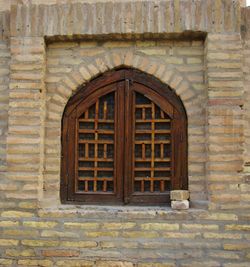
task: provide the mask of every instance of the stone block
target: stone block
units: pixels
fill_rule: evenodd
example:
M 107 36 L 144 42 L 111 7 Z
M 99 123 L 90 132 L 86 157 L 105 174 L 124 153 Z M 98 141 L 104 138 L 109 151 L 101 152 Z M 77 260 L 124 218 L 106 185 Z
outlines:
M 180 200 L 178 201 L 184 200 L 188 200 L 189 198 L 189 191 L 187 190 L 173 190 L 170 192 L 170 196 L 171 200 Z
M 171 203 L 171 207 L 172 209 L 181 210 L 185 210 L 189 209 L 189 201 L 187 200 L 179 200 L 181 201 L 172 200 Z

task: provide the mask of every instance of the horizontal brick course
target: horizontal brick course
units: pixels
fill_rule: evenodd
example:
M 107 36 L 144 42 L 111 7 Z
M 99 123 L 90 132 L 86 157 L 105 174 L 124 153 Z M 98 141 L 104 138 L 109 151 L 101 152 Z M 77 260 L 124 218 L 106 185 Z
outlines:
M 60 34 L 63 35 L 71 35 L 75 34 L 90 35 L 107 33 L 120 34 L 163 33 L 169 33 L 173 32 L 178 33 L 186 31 L 184 30 L 195 31 L 223 32 L 238 32 L 240 25 L 240 7 L 239 3 L 234 4 L 211 0 L 209 1 L 200 1 L 196 2 L 190 1 L 160 1 L 156 3 L 151 1 L 125 2 L 119 1 L 115 3 L 110 2 L 90 3 L 79 3 L 65 4 L 63 9 L 59 5 L 20 5 L 11 7 L 11 36 L 52 36 Z M 153 19 L 144 21 L 142 16 L 145 12 L 150 14 Z M 193 10 L 195 16 L 191 17 L 185 16 L 185 12 Z M 51 14 L 52 12 L 57 19 L 49 19 L 47 14 Z M 135 13 L 138 16 L 134 17 Z M 215 11 L 213 8 L 215 4 Z

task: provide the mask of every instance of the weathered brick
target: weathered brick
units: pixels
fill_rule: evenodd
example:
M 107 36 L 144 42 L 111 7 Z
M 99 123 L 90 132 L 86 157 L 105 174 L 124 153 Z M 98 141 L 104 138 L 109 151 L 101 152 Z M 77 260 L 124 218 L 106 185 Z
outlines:
M 198 231 L 207 230 L 205 231 L 210 230 L 219 230 L 219 225 L 213 224 L 182 224 L 182 228 L 185 230 L 190 230 L 195 231 L 200 230 Z
M 41 266 L 48 267 L 53 266 L 53 262 L 49 260 L 38 260 L 27 259 L 23 260 L 18 260 L 18 265 L 21 266 Z
M 0 246 L 11 246 L 9 247 L 13 246 L 17 246 L 19 243 L 19 241 L 18 240 L 10 239 L 0 239 Z
M 79 51 L 79 55 L 84 56 L 92 57 L 96 56 L 105 52 L 106 51 L 102 48 L 98 48 L 94 49 L 82 49 Z
M 238 220 L 238 216 L 236 214 L 226 213 L 212 213 L 210 214 L 203 214 L 202 213 L 201 218 L 209 220 L 216 220 L 227 221 L 229 220 L 236 221 Z
M 117 231 L 89 231 L 84 234 L 88 237 L 96 238 L 97 237 L 115 237 L 119 236 L 119 232 Z
M 148 49 L 144 49 L 138 50 L 141 52 L 148 55 L 166 55 L 166 49 L 162 48 L 155 49 L 149 48 Z
M 59 244 L 63 247 L 71 247 L 86 248 L 90 248 L 97 247 L 97 242 L 93 241 L 77 241 L 73 242 L 69 241 L 63 241 Z
M 61 231 L 44 230 L 41 232 L 41 236 L 44 237 L 59 237 L 64 238 L 62 237 L 72 238 L 76 238 L 80 235 L 78 234 L 73 232 Z
M 107 41 L 109 42 L 105 42 L 103 45 L 103 47 L 110 48 L 115 48 L 113 47 L 117 48 L 126 47 L 131 47 L 133 44 L 133 42 L 121 41 Z
M 97 261 L 96 264 L 97 267 L 132 267 L 135 265 L 131 262 L 121 261 Z
M 233 224 L 229 225 L 225 225 L 225 230 L 240 231 L 250 231 L 250 225 L 246 224 L 248 225 Z
M 216 261 L 210 260 L 209 260 L 205 262 L 203 261 L 191 261 L 187 263 L 181 263 L 181 265 L 179 266 L 184 267 L 194 266 L 199 267 L 220 267 L 220 263 Z
M 234 262 L 230 263 L 225 263 L 224 266 L 227 267 L 248 267 L 249 266 L 249 262 L 247 259 L 247 261 L 239 263 L 232 263 Z
M 84 67 L 81 67 L 79 70 L 79 71 L 82 75 L 82 76 L 85 80 L 89 80 L 91 77 L 91 73 L 90 75 L 89 70 Z
M 129 242 L 131 241 L 126 242 L 126 241 L 121 242 L 117 241 L 119 242 L 105 241 L 101 241 L 100 243 L 99 241 L 99 246 L 103 247 L 104 248 L 116 248 L 120 247 L 125 248 L 137 248 L 139 247 L 139 243 L 137 242 Z
M 156 42 L 154 41 L 136 41 L 136 46 L 141 47 L 152 47 L 156 45 Z
M 21 243 L 26 246 L 37 247 L 54 247 L 59 245 L 59 241 L 43 240 L 21 240 Z
M 146 230 L 156 230 L 163 231 L 167 230 L 168 231 L 179 230 L 179 225 L 177 224 L 160 223 L 159 223 L 143 223 L 145 224 L 141 224 L 141 229 Z
M 242 237 L 242 235 L 241 234 L 237 234 L 223 233 L 205 233 L 203 234 L 204 238 L 213 239 L 241 239 Z
M 75 260 L 71 259 L 73 260 L 68 261 L 70 260 L 60 260 L 56 262 L 57 267 L 58 266 L 71 267 L 76 267 L 80 266 L 79 267 L 83 266 L 86 267 L 90 267 L 94 266 L 95 262 L 90 260 Z
M 174 57 L 170 56 L 172 57 L 167 57 L 165 60 L 167 64 L 175 64 L 173 65 L 183 64 L 184 62 L 183 58 L 179 57 Z
M 6 252 L 5 252 L 7 256 L 16 257 L 31 257 L 36 255 L 34 250 L 30 249 L 22 249 L 24 250 L 18 249 L 6 249 Z
M 59 249 L 61 250 L 42 250 L 42 252 L 41 252 L 44 257 L 78 257 L 80 254 L 81 253 L 77 250 L 65 250 Z
M 238 254 L 234 253 L 231 252 L 233 251 L 228 252 L 228 251 L 223 252 L 219 251 L 215 252 L 209 252 L 209 256 L 213 257 L 214 258 L 230 259 L 235 259 L 239 260 L 240 258 L 240 256 Z
M 191 57 L 193 58 L 189 57 L 191 58 L 187 58 L 187 64 L 201 64 L 202 63 L 202 59 L 198 57 Z
M 30 212 L 18 211 L 14 211 L 10 210 L 8 211 L 3 211 L 1 214 L 2 217 L 13 218 L 21 218 L 34 217 L 34 214 Z
M 130 222 L 119 223 L 115 223 L 109 222 L 111 223 L 104 223 L 102 226 L 103 229 L 107 229 L 108 230 L 112 229 L 115 230 L 130 229 L 135 227 L 136 225 L 136 223 Z
M 150 263 L 138 263 L 138 267 L 174 267 L 176 266 L 175 263 L 167 262 L 163 262 L 161 263 L 157 262 L 154 262 Z
M 40 228 L 55 228 L 53 227 L 57 226 L 57 222 L 53 222 L 49 221 L 45 222 L 37 221 L 24 221 L 23 224 L 25 227 Z
M 157 232 L 153 231 L 128 231 L 123 233 L 122 232 L 122 236 L 128 238 L 154 238 L 159 237 L 159 234 Z
M 167 238 L 173 238 L 177 239 L 175 238 L 179 239 L 179 238 L 183 239 L 187 238 L 188 239 L 192 239 L 198 237 L 202 236 L 201 235 L 201 233 L 188 233 L 172 232 L 163 232 L 162 235 L 162 237 Z
M 25 209 L 33 209 L 37 208 L 37 203 L 35 202 L 31 202 L 21 201 L 23 202 L 19 202 L 18 205 L 20 208 Z
M 85 229 L 97 229 L 99 227 L 99 223 L 93 222 L 89 223 L 85 223 L 69 222 L 65 222 L 64 225 L 66 228 Z
M 5 227 L 3 228 L 10 227 L 15 227 L 19 225 L 19 222 L 17 221 L 0 221 L 0 227 Z
M 7 259 L 1 258 L 0 261 L 0 266 L 13 266 L 13 260 L 9 259 Z
M 68 48 L 73 48 L 79 45 L 77 42 L 57 42 L 49 44 L 48 43 L 48 48 L 52 49 L 61 48 L 70 49 Z M 81 42 L 80 45 L 82 44 Z
M 14 229 L 16 230 L 11 229 L 13 230 L 4 230 L 3 233 L 4 235 L 9 236 L 24 236 L 28 237 L 29 235 L 29 237 L 32 236 L 34 237 L 39 236 L 39 232 L 38 231 L 30 230 L 22 230 Z

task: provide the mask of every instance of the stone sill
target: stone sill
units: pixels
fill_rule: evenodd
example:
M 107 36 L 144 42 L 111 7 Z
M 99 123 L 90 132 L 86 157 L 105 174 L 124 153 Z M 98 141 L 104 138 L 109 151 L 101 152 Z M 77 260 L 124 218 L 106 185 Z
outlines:
M 124 219 L 155 219 L 159 220 L 172 219 L 190 219 L 188 220 L 195 219 L 208 213 L 207 209 L 195 208 L 191 208 L 187 210 L 174 210 L 170 207 L 156 206 L 108 206 L 86 205 L 69 205 L 61 204 L 56 207 L 46 208 L 40 208 L 38 212 L 40 217 L 76 217 L 92 219 L 94 218 L 107 219 L 111 220 L 119 218 Z

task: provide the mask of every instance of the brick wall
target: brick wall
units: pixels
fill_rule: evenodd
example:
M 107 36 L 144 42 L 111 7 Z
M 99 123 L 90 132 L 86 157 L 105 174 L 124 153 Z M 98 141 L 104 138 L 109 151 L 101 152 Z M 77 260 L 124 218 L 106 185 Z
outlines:
M 124 266 L 128 267 L 205 266 L 239 267 L 249 265 L 250 258 L 249 195 L 249 77 L 249 40 L 250 22 L 249 9 L 245 8 L 240 11 L 240 1 L 205 0 L 138 1 L 50 1 L 31 0 L 14 0 L 11 7 L 5 0 L 0 13 L 0 81 L 0 240 L 0 266 Z M 188 211 L 175 211 L 168 207 L 128 207 L 61 205 L 59 199 L 60 163 L 60 134 L 62 113 L 68 100 L 78 87 L 106 71 L 123 65 L 136 68 L 156 77 L 173 88 L 182 100 L 188 115 L 189 184 L 191 207 Z

